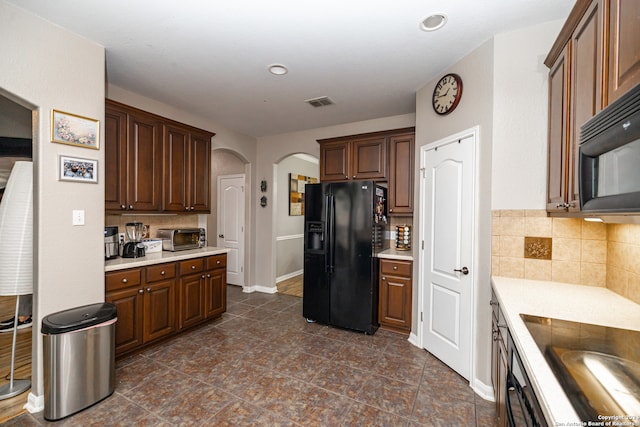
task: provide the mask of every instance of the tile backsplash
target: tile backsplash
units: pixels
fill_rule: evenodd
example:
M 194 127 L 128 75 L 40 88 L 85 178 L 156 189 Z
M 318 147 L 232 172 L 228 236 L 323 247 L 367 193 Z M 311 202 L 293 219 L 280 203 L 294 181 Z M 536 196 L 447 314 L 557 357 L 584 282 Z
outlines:
M 610 224 L 587 222 L 578 218 L 550 218 L 543 210 L 497 210 L 492 212 L 492 275 L 539 280 L 549 280 L 568 283 L 605 287 L 640 304 L 640 225 L 630 224 Z
M 129 215 L 107 215 L 105 218 L 105 225 L 110 226 L 118 226 L 119 233 L 125 233 L 125 224 L 131 222 L 141 222 L 144 224 L 149 226 L 150 232 L 150 237 L 156 237 L 156 231 L 160 228 L 175 228 L 198 227 L 198 215 L 137 215 L 133 216 Z

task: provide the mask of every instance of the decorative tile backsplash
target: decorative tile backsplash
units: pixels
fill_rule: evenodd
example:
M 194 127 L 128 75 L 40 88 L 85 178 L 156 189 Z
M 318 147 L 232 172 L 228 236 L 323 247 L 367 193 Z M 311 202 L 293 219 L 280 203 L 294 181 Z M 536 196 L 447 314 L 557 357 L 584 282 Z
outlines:
M 640 304 L 640 229 L 640 225 L 628 224 L 610 224 L 587 222 L 578 218 L 550 218 L 543 210 L 497 210 L 492 212 L 492 274 L 509 277 L 562 282 L 605 287 Z

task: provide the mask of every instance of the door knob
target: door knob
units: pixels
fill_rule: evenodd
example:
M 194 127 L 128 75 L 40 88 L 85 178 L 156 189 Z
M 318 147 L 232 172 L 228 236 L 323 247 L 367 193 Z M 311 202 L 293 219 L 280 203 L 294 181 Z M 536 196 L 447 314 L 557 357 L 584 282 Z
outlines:
M 218 237 L 220 238 L 224 238 L 224 235 L 223 234 L 219 234 Z
M 469 273 L 469 269 L 467 267 L 463 267 L 460 269 L 454 269 L 455 272 L 460 272 L 464 275 L 468 275 Z

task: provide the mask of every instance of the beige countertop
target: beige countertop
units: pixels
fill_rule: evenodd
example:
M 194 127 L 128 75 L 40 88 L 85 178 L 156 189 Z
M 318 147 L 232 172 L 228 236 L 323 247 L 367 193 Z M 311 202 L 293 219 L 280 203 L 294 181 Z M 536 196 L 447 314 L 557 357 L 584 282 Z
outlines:
M 105 272 L 113 271 L 164 263 L 178 261 L 207 256 L 221 254 L 229 252 L 229 249 L 216 247 L 204 247 L 204 248 L 181 251 L 173 252 L 167 251 L 163 251 L 156 253 L 151 253 L 139 258 L 124 258 L 120 257 L 115 259 L 105 261 Z
M 633 302 L 605 288 L 541 281 L 496 277 L 492 277 L 492 283 L 501 309 L 506 319 L 508 327 L 524 364 L 537 397 L 550 425 L 582 425 L 569 423 L 580 422 L 579 418 L 519 314 L 527 314 L 558 319 L 640 331 L 640 305 Z
M 377 255 L 378 258 L 391 259 L 413 261 L 413 256 L 411 250 L 407 251 L 402 251 L 395 249 L 393 247 L 380 252 Z

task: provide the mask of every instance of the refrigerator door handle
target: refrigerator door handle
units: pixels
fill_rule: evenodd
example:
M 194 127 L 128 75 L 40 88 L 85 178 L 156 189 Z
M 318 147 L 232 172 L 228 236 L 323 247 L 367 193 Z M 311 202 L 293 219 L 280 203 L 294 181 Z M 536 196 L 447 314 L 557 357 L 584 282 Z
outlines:
M 334 210 L 335 212 L 334 199 L 332 193 L 327 196 L 327 201 L 326 205 L 327 209 L 326 215 L 327 231 L 327 237 L 328 239 L 324 242 L 327 246 L 327 254 L 325 258 L 325 270 L 329 273 L 333 273 L 334 269 L 334 253 L 335 225 Z

